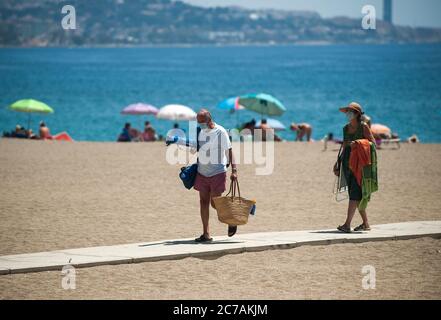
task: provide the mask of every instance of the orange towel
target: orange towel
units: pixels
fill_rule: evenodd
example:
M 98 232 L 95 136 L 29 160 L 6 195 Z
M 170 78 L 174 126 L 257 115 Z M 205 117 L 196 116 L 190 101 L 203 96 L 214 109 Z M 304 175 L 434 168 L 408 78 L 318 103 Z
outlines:
M 69 135 L 67 132 L 62 132 L 52 137 L 53 140 L 62 141 L 68 141 L 72 142 L 73 140 Z
M 371 164 L 371 155 L 370 144 L 369 140 L 365 139 L 355 140 L 351 148 L 352 148 L 349 161 L 349 166 L 355 177 L 359 185 L 361 186 L 362 178 L 362 171 L 364 166 Z

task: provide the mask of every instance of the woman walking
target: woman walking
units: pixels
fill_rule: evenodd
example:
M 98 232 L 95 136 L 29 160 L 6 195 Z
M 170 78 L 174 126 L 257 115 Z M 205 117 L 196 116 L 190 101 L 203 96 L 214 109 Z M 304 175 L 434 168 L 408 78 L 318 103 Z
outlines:
M 367 216 L 366 208 L 370 193 L 376 191 L 376 163 L 375 140 L 369 127 L 366 123 L 362 122 L 361 118 L 364 113 L 361 106 L 357 103 L 353 102 L 346 107 L 340 109 L 340 111 L 346 114 L 349 123 L 344 126 L 343 131 L 344 140 L 342 153 L 334 167 L 334 174 L 340 177 L 340 170 L 342 170 L 342 178 L 345 178 L 349 194 L 349 202 L 347 216 L 345 223 L 337 228 L 340 232 L 351 233 L 351 223 L 357 207 L 364 223 L 357 227 L 353 231 L 369 231 L 370 227 Z M 355 173 L 351 165 L 351 152 L 354 153 L 357 147 L 357 152 L 363 148 L 362 143 L 365 142 L 365 147 L 369 149 L 367 153 L 369 158 L 367 162 L 373 169 L 374 174 L 362 184 L 360 174 Z M 371 162 L 370 151 L 371 144 L 361 139 L 366 139 L 373 144 L 372 153 L 374 157 L 374 163 Z M 367 189 L 363 193 L 362 186 Z

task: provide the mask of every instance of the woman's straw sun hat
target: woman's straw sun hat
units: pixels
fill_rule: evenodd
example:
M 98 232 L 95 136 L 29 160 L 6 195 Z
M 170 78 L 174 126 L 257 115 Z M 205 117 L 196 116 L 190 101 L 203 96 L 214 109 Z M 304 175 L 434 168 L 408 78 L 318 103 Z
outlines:
M 353 102 L 348 105 L 348 106 L 340 108 L 339 110 L 344 113 L 346 113 L 350 111 L 353 111 L 360 114 L 361 115 L 365 114 L 364 113 L 362 108 L 361 105 L 355 102 Z

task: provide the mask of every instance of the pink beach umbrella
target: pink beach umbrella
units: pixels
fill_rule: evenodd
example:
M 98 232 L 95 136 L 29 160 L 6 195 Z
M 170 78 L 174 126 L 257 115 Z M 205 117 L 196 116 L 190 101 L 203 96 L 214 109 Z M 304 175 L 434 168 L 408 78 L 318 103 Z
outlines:
M 132 104 L 124 108 L 121 112 L 121 114 L 128 115 L 147 115 L 151 114 L 156 115 L 159 111 L 157 108 L 149 104 L 139 103 L 135 103 L 137 104 Z

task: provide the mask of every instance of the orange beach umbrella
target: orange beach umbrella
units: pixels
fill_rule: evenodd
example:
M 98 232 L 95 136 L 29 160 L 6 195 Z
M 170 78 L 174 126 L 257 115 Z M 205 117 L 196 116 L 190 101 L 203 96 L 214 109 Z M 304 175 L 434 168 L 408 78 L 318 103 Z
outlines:
M 372 124 L 371 129 L 372 133 L 375 135 L 391 135 L 391 129 L 388 127 L 384 125 L 380 124 Z

